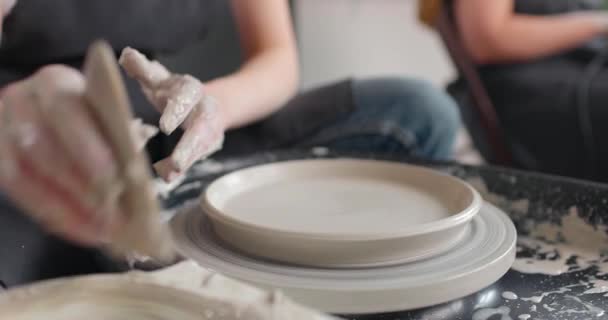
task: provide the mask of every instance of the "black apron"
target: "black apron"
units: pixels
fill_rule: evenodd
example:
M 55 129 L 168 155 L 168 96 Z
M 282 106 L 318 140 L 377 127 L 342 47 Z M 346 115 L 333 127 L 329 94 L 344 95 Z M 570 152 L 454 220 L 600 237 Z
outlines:
M 0 47 L 0 64 L 15 66 L 39 66 L 44 64 L 81 59 L 87 47 L 94 39 L 104 38 L 118 51 L 128 45 L 146 52 L 175 52 L 190 43 L 203 37 L 210 23 L 213 1 L 207 0 L 105 0 L 91 1 L 69 0 L 19 0 L 15 7 L 5 20 L 2 43 Z

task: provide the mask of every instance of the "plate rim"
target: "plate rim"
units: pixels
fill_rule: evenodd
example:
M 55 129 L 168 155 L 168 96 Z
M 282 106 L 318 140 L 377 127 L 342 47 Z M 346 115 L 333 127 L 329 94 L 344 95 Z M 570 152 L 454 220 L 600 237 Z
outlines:
M 270 233 L 284 237 L 295 239 L 308 239 L 338 241 L 364 241 L 383 240 L 410 237 L 433 233 L 456 227 L 469 222 L 479 211 L 483 204 L 483 200 L 477 190 L 467 182 L 447 174 L 427 167 L 394 161 L 343 157 L 344 158 L 320 159 L 302 159 L 282 161 L 245 168 L 228 173 L 217 178 L 207 185 L 199 200 L 199 204 L 211 219 L 235 227 L 248 229 L 253 231 Z M 465 188 L 471 195 L 471 200 L 466 208 L 445 218 L 417 225 L 417 226 L 391 232 L 375 233 L 341 233 L 337 234 L 329 232 L 309 232 L 282 230 L 241 220 L 223 213 L 221 209 L 217 208 L 209 198 L 210 189 L 214 185 L 244 172 L 276 166 L 293 165 L 315 162 L 336 163 L 341 161 L 358 162 L 367 164 L 374 163 L 384 165 L 401 166 L 427 174 L 436 178 L 448 180 Z

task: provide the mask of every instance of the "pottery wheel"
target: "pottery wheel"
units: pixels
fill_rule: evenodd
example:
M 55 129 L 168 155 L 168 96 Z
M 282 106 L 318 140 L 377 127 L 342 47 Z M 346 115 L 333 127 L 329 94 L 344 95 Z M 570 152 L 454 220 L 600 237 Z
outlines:
M 425 260 L 397 265 L 354 269 L 336 269 L 305 267 L 268 261 L 240 253 L 221 243 L 215 235 L 206 214 L 197 206 L 183 211 L 172 219 L 171 224 L 178 249 L 183 255 L 196 261 L 203 266 L 263 288 L 275 288 L 281 290 L 298 302 L 327 312 L 349 314 L 387 312 L 421 308 L 460 298 L 480 290 L 496 281 L 509 270 L 515 258 L 516 231 L 512 222 L 505 213 L 485 202 L 482 209 L 469 225 L 463 238 L 456 246 L 444 254 Z

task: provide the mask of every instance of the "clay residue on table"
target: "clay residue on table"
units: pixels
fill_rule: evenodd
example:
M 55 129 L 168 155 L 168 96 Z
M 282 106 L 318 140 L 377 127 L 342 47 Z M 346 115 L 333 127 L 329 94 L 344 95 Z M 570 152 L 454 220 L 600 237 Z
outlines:
M 556 222 L 540 222 L 529 218 L 530 203 L 528 199 L 510 199 L 491 193 L 481 178 L 472 178 L 467 181 L 476 188 L 485 200 L 507 210 L 514 219 L 518 220 L 518 240 L 517 257 L 512 267 L 513 270 L 526 274 L 538 274 L 550 276 L 559 276 L 579 271 L 570 283 L 560 283 L 560 286 L 546 291 L 540 291 L 531 296 L 523 296 L 515 292 L 504 292 L 505 305 L 511 305 L 506 301 L 517 300 L 532 304 L 529 313 L 519 315 L 512 315 L 513 312 L 506 313 L 507 309 L 496 308 L 492 309 L 478 309 L 476 314 L 480 320 L 483 316 L 500 314 L 502 319 L 521 318 L 532 318 L 541 309 L 554 315 L 556 319 L 589 318 L 598 318 L 606 315 L 606 310 L 590 302 L 598 296 L 608 297 L 608 225 L 592 225 L 585 220 L 577 207 L 573 206 L 566 212 L 562 213 L 561 219 Z M 518 299 L 508 299 L 517 295 Z
M 490 192 L 486 184 L 482 178 L 478 177 L 472 177 L 465 180 L 478 191 L 485 201 L 491 203 L 500 208 L 507 209 L 511 215 L 515 215 L 520 216 L 525 215 L 529 212 L 530 202 L 528 199 L 515 199 L 517 200 L 508 199 L 502 196 Z
M 530 236 L 519 237 L 518 244 L 520 254 L 513 265 L 513 269 L 523 273 L 534 273 L 554 275 L 583 270 L 590 268 L 597 268 L 596 276 L 603 276 L 608 275 L 608 226 L 593 226 L 585 222 L 579 215 L 576 207 L 572 207 L 567 215 L 563 216 L 560 225 L 545 223 L 537 224 L 530 232 Z

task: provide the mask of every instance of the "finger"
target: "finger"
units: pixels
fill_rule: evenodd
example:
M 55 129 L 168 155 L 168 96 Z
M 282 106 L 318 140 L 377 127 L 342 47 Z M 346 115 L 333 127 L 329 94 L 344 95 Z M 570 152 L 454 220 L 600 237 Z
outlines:
M 75 194 L 79 194 L 83 186 L 83 181 L 82 177 L 78 175 L 73 166 L 65 157 L 65 153 L 59 146 L 57 139 L 55 139 L 48 128 L 44 126 L 32 106 L 31 101 L 22 94 L 18 92 L 8 92 L 4 98 L 5 108 L 3 116 L 3 120 L 6 122 L 3 128 L 6 137 L 15 148 L 28 156 L 35 167 L 40 167 L 40 171 L 47 176 L 56 177 L 63 188 Z M 86 197 L 82 200 L 87 201 Z
M 170 182 L 176 179 L 182 173 L 175 171 L 175 170 L 173 166 L 171 157 L 168 157 L 155 163 L 154 164 L 153 166 L 156 172 L 164 181 L 169 182 Z
M 163 81 L 169 78 L 171 74 L 163 65 L 156 61 L 151 61 L 138 51 L 129 47 L 123 48 L 123 50 L 119 59 L 119 64 L 124 68 L 128 75 L 139 81 L 142 86 L 149 88 L 155 88 Z
M 67 156 L 75 166 L 85 185 L 82 192 L 90 194 L 93 201 L 92 205 L 100 207 L 106 207 L 117 201 L 118 197 L 125 187 L 120 179 L 114 155 L 111 148 L 105 140 L 95 122 L 82 104 L 86 103 L 82 97 L 70 95 L 61 95 L 49 103 L 38 104 L 42 117 L 46 122 L 53 135 L 57 137 Z
M 131 121 L 130 125 L 130 129 L 131 135 L 135 145 L 137 151 L 142 151 L 149 140 L 153 137 L 158 133 L 158 128 L 154 126 L 143 123 L 142 119 L 136 118 Z
M 201 154 L 192 153 L 190 158 L 187 160 L 185 169 L 176 168 L 174 161 L 172 157 L 168 157 L 155 163 L 154 166 L 155 170 L 160 177 L 167 182 L 171 182 L 180 176 L 184 174 L 188 168 L 192 166 L 195 162 L 199 160 L 204 159 L 214 153 L 221 149 L 223 144 L 223 135 L 220 135 L 214 144 L 213 144 L 205 151 Z
M 174 160 L 170 157 L 164 159 L 155 163 L 154 167 L 159 176 L 167 182 L 171 182 L 181 175 L 185 174 L 186 170 L 192 166 L 196 161 L 204 159 L 221 149 L 223 144 L 223 135 L 219 135 L 219 139 L 218 137 L 213 144 L 212 144 L 201 154 L 192 153 L 190 158 L 187 160 L 185 169 L 177 168 L 174 163 Z
M 58 92 L 83 92 L 84 86 L 81 75 L 76 72 L 58 72 L 57 69 L 48 68 L 9 94 L 6 101 L 11 101 L 9 108 L 14 117 L 13 122 L 8 126 L 13 128 L 15 144 L 25 154 L 30 156 L 35 167 L 39 169 L 44 176 L 55 178 L 61 186 L 75 195 L 80 195 L 86 204 L 95 207 L 105 207 L 114 201 L 120 191 L 120 185 L 117 181 L 117 171 L 110 149 L 105 143 L 93 121 L 83 108 L 81 99 L 68 93 L 58 95 Z
M 92 208 L 92 212 L 97 214 L 93 218 L 93 224 L 100 228 L 107 228 L 110 220 L 109 214 L 118 211 L 118 199 L 124 188 L 124 183 L 121 179 L 115 156 L 110 146 L 105 139 L 98 124 L 88 108 L 84 97 L 86 80 L 82 74 L 74 69 L 63 66 L 52 66 L 44 68 L 27 81 L 30 96 L 42 128 L 47 128 L 51 133 L 51 139 L 58 141 L 60 147 L 66 151 L 64 162 L 69 163 L 82 184 L 80 191 L 71 193 L 84 201 L 83 205 Z
M 41 118 L 40 108 L 34 107 L 37 103 L 27 82 L 23 82 L 5 89 L 0 117 L 2 123 L 0 135 L 2 151 L 0 179 L 4 189 L 23 207 L 36 214 L 42 223 L 50 224 L 52 229 L 60 233 L 70 232 L 70 226 L 81 223 L 93 226 L 101 230 L 110 224 L 105 222 L 115 215 L 107 213 L 111 208 L 96 207 L 87 201 L 89 193 L 84 183 L 86 181 L 78 171 L 74 161 L 69 157 L 54 133 Z M 66 68 L 54 67 L 34 77 L 41 78 L 58 71 L 65 76 L 54 79 L 45 79 L 46 86 L 40 86 L 43 91 L 47 89 L 53 92 L 53 86 L 65 79 L 77 79 L 78 72 L 64 72 Z M 78 81 L 70 82 L 72 89 L 82 88 Z M 96 220 L 92 213 L 98 213 L 101 222 L 85 223 Z M 67 223 L 68 227 L 64 227 L 62 223 Z M 92 231 L 87 233 L 90 237 Z
M 12 165 L 12 172 L 10 176 L 0 175 L 0 187 L 34 220 L 41 224 L 49 231 L 80 244 L 90 246 L 97 245 L 101 230 L 97 230 L 86 220 L 90 215 L 86 214 L 85 210 L 64 191 L 47 179 L 40 178 L 35 172 L 33 165 L 14 148 L 4 140 L 0 142 L 1 162 L 7 164 L 9 161 Z
M 165 134 L 169 135 L 184 122 L 193 109 L 201 100 L 203 96 L 201 83 L 196 79 L 188 75 L 177 77 L 175 82 L 169 84 L 169 92 L 167 102 L 160 119 L 160 128 Z
M 69 226 L 81 224 L 86 224 L 92 226 L 90 232 L 96 231 L 91 236 L 99 237 L 109 225 L 117 208 L 116 196 L 112 194 L 112 199 L 103 202 L 98 199 L 103 198 L 110 199 L 110 197 L 93 194 L 83 178 L 77 174 L 75 168 L 69 160 L 56 155 L 65 154 L 56 142 L 47 142 L 43 139 L 39 139 L 31 146 L 37 150 L 33 153 L 28 149 L 14 144 L 13 153 L 19 156 L 18 166 L 22 172 L 18 182 L 10 187 L 14 188 L 12 196 L 20 200 L 23 196 L 22 202 L 32 201 L 34 205 L 40 205 L 46 208 L 48 201 L 54 202 L 58 201 L 70 203 L 67 208 L 63 205 L 48 204 L 52 211 L 48 213 L 58 217 L 53 219 L 54 224 L 50 226 L 54 231 L 69 232 Z M 61 219 L 65 219 L 68 226 L 56 225 Z M 27 172 L 35 172 L 35 176 L 28 176 Z M 67 213 L 62 216 L 58 216 L 58 213 Z M 20 189 L 18 185 L 24 185 Z
M 86 107 L 84 99 L 85 83 L 84 75 L 74 69 L 58 65 L 43 68 L 21 86 L 22 90 L 21 96 L 25 97 L 21 108 L 26 112 L 24 121 L 30 121 L 43 131 L 48 131 L 48 143 L 44 143 L 44 147 L 39 148 L 35 146 L 31 150 L 40 150 L 42 160 L 34 160 L 35 167 L 46 168 L 45 163 L 38 163 L 48 159 L 64 170 L 71 170 L 77 181 L 69 186 L 68 191 L 82 199 L 84 205 L 95 208 L 100 212 L 107 211 L 115 211 L 117 199 L 124 188 L 119 178 L 118 170 L 112 150 L 103 137 L 98 126 Z M 55 158 L 51 158 L 47 155 L 52 152 L 51 147 L 57 147 Z M 53 177 L 51 173 L 41 170 L 43 177 Z M 101 216 L 94 218 L 102 222 L 106 219 Z M 65 151 L 58 153 L 59 149 Z
M 223 131 L 216 120 L 214 113 L 207 113 L 200 103 L 192 114 L 188 122 L 189 126 L 176 147 L 171 156 L 172 164 L 174 171 L 181 173 L 188 169 L 195 161 L 206 157 L 220 148 L 223 141 Z

